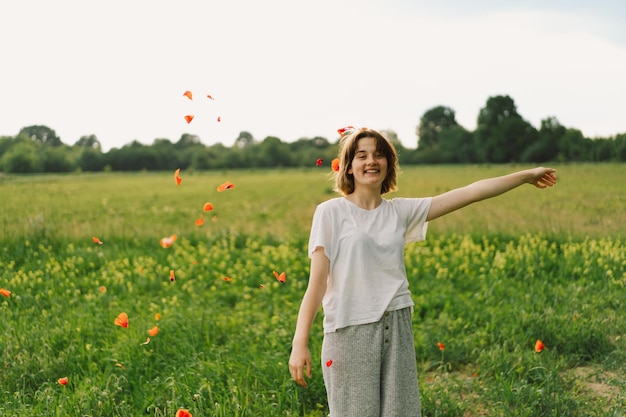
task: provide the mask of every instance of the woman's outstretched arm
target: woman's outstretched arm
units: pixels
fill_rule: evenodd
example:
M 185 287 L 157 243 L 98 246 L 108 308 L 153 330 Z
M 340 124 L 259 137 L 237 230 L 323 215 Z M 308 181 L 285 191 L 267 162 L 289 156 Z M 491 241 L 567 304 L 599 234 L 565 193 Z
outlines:
M 466 186 L 455 189 L 433 197 L 427 221 L 433 220 L 454 211 L 473 203 L 500 195 L 509 191 L 525 183 L 531 184 L 538 188 L 553 187 L 556 183 L 555 169 L 550 168 L 539 167 L 533 169 L 523 170 L 506 175 L 480 180 Z

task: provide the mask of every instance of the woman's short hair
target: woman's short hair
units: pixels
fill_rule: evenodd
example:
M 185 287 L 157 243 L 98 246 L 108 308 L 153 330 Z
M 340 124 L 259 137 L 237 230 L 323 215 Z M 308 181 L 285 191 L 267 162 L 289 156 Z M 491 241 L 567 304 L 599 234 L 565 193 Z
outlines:
M 384 155 L 387 161 L 387 174 L 381 186 L 381 195 L 397 190 L 397 174 L 399 170 L 398 159 L 396 150 L 392 143 L 380 133 L 376 130 L 364 128 L 359 128 L 345 135 L 340 139 L 338 156 L 339 160 L 339 170 L 335 173 L 335 191 L 339 192 L 344 195 L 348 195 L 354 192 L 355 188 L 353 175 L 348 173 L 356 153 L 359 140 L 363 138 L 373 138 L 376 143 L 376 149 Z

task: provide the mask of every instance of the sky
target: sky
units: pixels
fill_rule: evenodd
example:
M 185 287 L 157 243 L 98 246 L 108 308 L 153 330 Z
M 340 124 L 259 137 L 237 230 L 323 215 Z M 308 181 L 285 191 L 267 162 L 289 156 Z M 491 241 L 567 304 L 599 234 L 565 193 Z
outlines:
M 105 151 L 137 141 L 149 145 L 158 137 L 177 142 L 184 133 L 197 135 L 202 143 L 232 145 L 241 131 L 250 132 L 257 141 L 273 135 L 286 142 L 319 136 L 335 141 L 338 128 L 349 125 L 395 131 L 404 146 L 417 147 L 416 129 L 424 112 L 441 104 L 454 109 L 457 121 L 468 130 L 475 130 L 477 116 L 489 97 L 509 94 L 523 118 L 539 129 L 541 120 L 554 116 L 562 125 L 581 130 L 586 137 L 607 137 L 626 132 L 626 2 L 621 0 L 431 1 L 407 0 L 226 0 L 111 0 L 104 2 L 81 0 L 22 0 L 0 4 L 0 136 L 15 136 L 24 126 L 47 125 L 69 146 L 82 136 L 95 135 Z M 189 113 L 196 117 L 189 125 L 183 117 Z M 193 92 L 193 101 L 182 95 L 187 89 Z

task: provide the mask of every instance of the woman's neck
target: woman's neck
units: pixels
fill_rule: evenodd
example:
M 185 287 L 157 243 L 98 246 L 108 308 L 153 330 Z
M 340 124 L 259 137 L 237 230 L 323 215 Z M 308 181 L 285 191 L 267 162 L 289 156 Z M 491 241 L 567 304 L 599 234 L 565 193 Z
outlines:
M 356 189 L 354 192 L 346 196 L 346 200 L 347 199 L 357 206 L 366 210 L 372 210 L 376 208 L 380 205 L 382 201 L 382 197 L 380 192 L 374 192 L 362 190 L 359 193 Z

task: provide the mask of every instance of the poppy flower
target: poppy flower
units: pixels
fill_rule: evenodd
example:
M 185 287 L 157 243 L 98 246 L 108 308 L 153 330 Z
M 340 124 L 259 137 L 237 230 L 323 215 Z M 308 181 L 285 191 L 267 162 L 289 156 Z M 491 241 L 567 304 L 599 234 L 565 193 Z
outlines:
M 57 382 L 61 385 L 65 386 L 67 385 L 69 381 L 67 377 L 61 377 L 63 378 L 59 378 Z
M 233 280 L 232 279 L 231 277 L 224 276 L 223 275 L 222 280 L 229 282 Z
M 160 240 L 160 245 L 164 248 L 168 248 L 176 241 L 177 237 L 175 234 L 168 237 L 164 237 L 161 239 Z
M 94 243 L 102 245 L 104 243 L 97 237 L 93 236 L 92 239 Z
M 188 90 L 183 93 L 183 96 L 185 96 L 189 99 L 192 100 L 192 92 Z
M 544 349 L 545 345 L 544 344 L 541 340 L 537 339 L 536 343 L 534 348 L 535 352 L 539 353 L 540 352 Z
M 213 206 L 211 203 L 208 202 L 203 205 L 203 211 L 205 212 L 213 210 L 214 207 Z
M 158 334 L 158 330 L 159 332 L 158 326 L 154 326 L 154 327 L 146 331 L 152 337 L 156 336 Z
M 161 319 L 161 314 L 159 313 L 155 313 L 155 320 L 158 321 Z
M 170 272 L 170 281 L 173 282 L 175 281 L 175 273 L 173 269 L 171 269 Z
M 102 294 L 106 293 L 107 290 L 105 286 L 100 286 L 99 289 L 100 293 L 104 293 Z
M 337 130 L 337 131 L 340 135 L 340 137 L 342 137 L 350 132 L 355 129 L 354 126 L 346 126 L 348 127 L 343 127 Z
M 179 176 L 180 172 L 180 168 L 179 168 L 177 169 L 176 169 L 174 177 L 177 185 L 180 186 L 181 182 L 182 182 L 182 178 Z
M 185 118 L 185 119 L 188 124 L 193 120 L 194 116 L 192 115 L 187 115 L 183 117 Z
M 322 158 L 318 158 L 316 161 L 316 166 L 322 166 L 323 164 L 323 160 Z
M 201 217 L 195 220 L 195 225 L 199 227 L 203 225 L 204 223 L 204 219 L 201 215 Z
M 440 351 L 443 351 L 445 349 L 445 345 L 443 343 L 439 342 L 437 344 Z
M 333 364 L 333 363 L 332 359 L 330 359 L 326 362 L 326 366 L 329 367 Z
M 129 327 L 129 322 L 127 314 L 128 313 L 122 312 L 115 318 L 114 323 L 114 324 L 122 327 L 127 328 Z
M 332 170 L 336 172 L 339 172 L 339 168 L 340 162 L 339 158 L 336 158 L 332 160 L 331 165 Z
M 235 187 L 232 183 L 227 181 L 216 188 L 218 192 L 222 192 L 226 190 L 231 189 Z
M 176 414 L 175 417 L 193 417 L 189 410 L 185 409 L 179 409 Z
M 2 295 L 8 298 L 10 297 L 11 293 L 12 292 L 8 290 L 3 288 L 0 288 L 0 295 Z
M 279 274 L 275 271 L 273 271 L 273 273 L 277 280 L 282 283 L 285 283 L 286 279 L 285 271 Z

